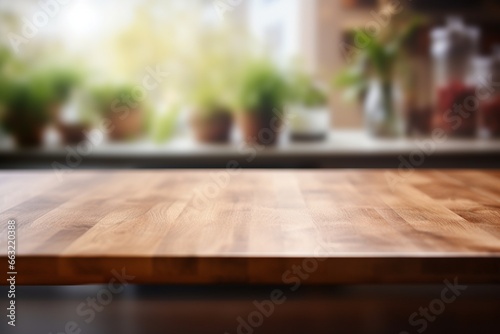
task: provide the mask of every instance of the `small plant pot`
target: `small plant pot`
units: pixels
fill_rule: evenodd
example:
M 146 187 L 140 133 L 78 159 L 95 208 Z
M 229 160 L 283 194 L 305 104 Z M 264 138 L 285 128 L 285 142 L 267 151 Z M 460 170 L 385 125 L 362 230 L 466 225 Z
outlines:
M 230 113 L 222 109 L 220 112 L 215 112 L 210 114 L 204 115 L 200 113 L 195 113 L 191 118 L 191 123 L 194 134 L 197 141 L 203 143 L 225 143 L 229 142 L 231 127 L 232 129 L 232 118 Z
M 245 142 L 250 145 L 255 144 L 267 146 L 274 146 L 278 141 L 282 126 L 282 118 L 273 113 L 254 111 L 244 111 L 239 114 L 238 119 L 239 126 Z
M 330 118 L 328 106 L 317 107 L 313 107 L 295 106 L 297 107 L 291 108 L 290 133 L 292 140 L 299 141 L 315 141 L 324 140 L 328 135 L 330 128 Z
M 8 110 L 7 116 L 4 121 L 8 130 L 11 134 L 16 144 L 16 146 L 24 148 L 34 148 L 42 146 L 44 134 L 46 127 L 47 121 L 33 118 L 26 110 Z
M 45 127 L 41 126 L 39 127 L 27 128 L 19 129 L 12 133 L 14 139 L 17 146 L 23 148 L 37 148 L 42 146 L 43 142 L 43 138 Z
M 57 124 L 57 128 L 64 142 L 64 143 L 72 145 L 80 143 L 86 139 L 85 132 L 90 128 L 86 125 L 80 124 Z
M 109 134 L 109 138 L 114 141 L 122 141 L 136 138 L 142 134 L 143 130 L 143 113 L 141 109 L 130 109 L 128 113 L 113 113 L 108 116 L 108 118 L 111 122 Z

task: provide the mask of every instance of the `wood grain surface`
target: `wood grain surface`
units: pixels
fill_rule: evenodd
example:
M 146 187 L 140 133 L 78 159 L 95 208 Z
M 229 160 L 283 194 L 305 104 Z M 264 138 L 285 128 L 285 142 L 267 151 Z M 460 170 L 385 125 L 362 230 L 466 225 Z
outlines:
M 17 223 L 17 284 L 76 284 L 107 283 L 113 276 L 113 269 L 135 277 L 132 283 L 167 284 L 215 284 L 219 283 L 254 284 L 433 283 L 458 277 L 461 282 L 480 283 L 500 283 L 500 171 L 462 170 L 447 171 L 323 170 L 143 170 L 139 171 L 68 171 L 60 176 L 52 171 L 0 171 L 0 224 L 2 262 L 6 263 L 7 220 L 15 219 Z

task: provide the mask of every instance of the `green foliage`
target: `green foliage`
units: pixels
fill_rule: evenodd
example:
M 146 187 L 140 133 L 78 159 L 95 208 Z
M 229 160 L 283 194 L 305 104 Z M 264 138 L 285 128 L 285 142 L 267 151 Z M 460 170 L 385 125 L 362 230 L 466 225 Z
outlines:
M 352 101 L 358 99 L 362 97 L 366 91 L 368 86 L 368 81 L 366 75 L 362 66 L 362 62 L 360 62 L 355 66 L 349 67 L 340 72 L 333 80 L 333 86 L 339 88 L 344 88 L 344 96 L 347 100 Z
M 162 143 L 168 140 L 174 135 L 176 128 L 177 121 L 181 110 L 178 106 L 172 106 L 165 113 L 159 114 L 151 114 L 148 127 L 152 138 L 156 143 Z
M 74 70 L 67 68 L 58 68 L 50 70 L 46 73 L 52 91 L 53 97 L 54 102 L 63 102 L 68 99 L 72 89 L 82 82 L 83 76 L 79 71 Z
M 7 64 L 11 61 L 12 57 L 11 53 L 5 48 L 0 47 L 0 108 L 5 105 L 10 92 L 9 91 L 10 86 L 9 81 L 7 70 Z
M 23 79 L 26 82 L 31 81 L 36 84 L 45 86 L 40 88 L 51 102 L 57 103 L 61 103 L 67 100 L 72 89 L 82 82 L 83 76 L 81 72 L 69 66 L 47 66 L 35 69 L 30 67 L 27 62 L 14 57 L 8 49 L 0 47 L 0 98 L 3 102 L 7 98 L 6 95 L 10 85 L 13 90 L 19 88 L 20 83 Z
M 246 62 L 247 54 L 245 51 L 246 47 L 241 45 L 242 41 L 237 39 L 235 33 L 227 29 L 214 28 L 210 28 L 200 32 L 196 35 L 195 44 L 185 57 L 184 62 L 187 69 L 184 76 L 184 85 L 183 90 L 185 93 L 186 104 L 195 106 L 194 111 L 203 116 L 209 117 L 215 113 L 231 109 L 230 106 L 234 101 L 236 92 L 236 84 L 240 78 L 241 70 Z
M 310 108 L 314 107 L 323 106 L 327 104 L 328 99 L 326 94 L 320 87 L 315 84 L 309 76 L 303 73 L 296 73 L 293 78 L 290 90 L 291 96 L 291 100 L 296 103 Z
M 238 109 L 247 112 L 264 112 L 262 113 L 274 112 L 277 110 L 282 111 L 286 102 L 289 100 L 290 94 L 289 86 L 283 74 L 269 60 L 253 60 L 243 70 L 236 99 L 236 105 Z
M 28 80 L 21 80 L 8 82 L 8 87 L 5 89 L 7 94 L 4 99 L 5 109 L 4 122 L 7 128 L 13 130 L 23 128 L 28 129 L 34 127 L 42 126 L 49 122 L 51 114 L 50 110 L 52 99 L 52 91 L 45 77 L 35 77 Z
M 5 71 L 5 67 L 9 62 L 12 58 L 12 56 L 10 52 L 5 48 L 0 46 L 0 76 L 3 77 L 6 75 Z
M 350 99 L 361 98 L 365 93 L 370 78 L 376 78 L 385 83 L 391 83 L 396 75 L 405 75 L 408 71 L 404 68 L 406 59 L 405 45 L 415 32 L 421 25 L 423 21 L 420 17 L 413 16 L 410 20 L 403 17 L 393 18 L 393 22 L 380 33 L 373 36 L 361 30 L 357 29 L 353 31 L 353 36 L 361 37 L 364 42 L 365 47 L 357 49 L 357 53 L 352 60 L 351 65 L 343 70 L 339 75 L 335 77 L 332 83 L 335 87 L 346 88 L 345 96 Z
M 1 71 L 0 82 L 0 94 L 1 118 L 6 128 L 11 130 L 24 128 L 26 129 L 44 125 L 49 122 L 54 114 L 57 105 L 65 101 L 69 96 L 70 91 L 79 81 L 79 77 L 76 72 L 66 68 L 50 69 L 46 69 L 35 71 L 23 71 L 16 73 L 9 72 L 9 66 L 18 63 L 6 52 L 0 50 L 0 67 Z
M 202 79 L 201 82 L 197 83 L 193 88 L 191 92 L 191 98 L 190 102 L 194 104 L 198 113 L 204 113 L 209 114 L 218 110 L 223 109 L 229 104 L 229 96 L 230 92 L 226 89 L 224 84 L 219 84 L 215 82 L 211 82 Z
M 102 86 L 93 88 L 91 94 L 91 103 L 96 109 L 101 116 L 106 116 L 113 112 L 113 107 L 116 107 L 129 104 L 131 105 L 129 107 L 142 104 L 138 101 L 134 100 L 133 95 L 134 86 L 130 85 L 104 85 Z

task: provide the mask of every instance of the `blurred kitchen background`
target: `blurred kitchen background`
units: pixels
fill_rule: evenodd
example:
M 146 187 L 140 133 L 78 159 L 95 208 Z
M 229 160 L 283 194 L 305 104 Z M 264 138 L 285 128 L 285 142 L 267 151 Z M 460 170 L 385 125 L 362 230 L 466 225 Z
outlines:
M 395 168 L 444 167 L 500 167 L 500 2 L 492 0 L 420 1 L 398 0 L 126 0 L 16 1 L 0 0 L 0 29 L 2 33 L 0 48 L 0 168 L 152 167 L 227 167 L 228 162 L 236 161 L 243 167 L 389 167 Z

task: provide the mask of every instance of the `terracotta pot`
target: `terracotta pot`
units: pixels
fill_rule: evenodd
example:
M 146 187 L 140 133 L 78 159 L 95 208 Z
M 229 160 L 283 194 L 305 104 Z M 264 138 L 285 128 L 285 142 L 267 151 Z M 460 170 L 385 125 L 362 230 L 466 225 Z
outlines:
M 42 146 L 45 127 L 41 126 L 40 127 L 26 128 L 16 130 L 12 135 L 18 147 L 29 148 L 36 148 Z
M 65 144 L 78 144 L 86 139 L 85 133 L 89 128 L 88 126 L 80 124 L 57 124 L 57 128 Z
M 196 113 L 192 116 L 191 121 L 192 127 L 197 141 L 204 143 L 227 143 L 229 140 L 232 123 L 232 118 L 230 113 L 224 110 L 219 111 L 206 116 Z
M 22 110 L 17 112 L 11 111 L 7 111 L 7 117 L 3 120 L 12 135 L 17 146 L 29 148 L 40 147 L 43 143 L 43 137 L 47 122 L 42 119 L 33 118 L 28 112 Z
M 282 118 L 271 112 L 247 111 L 239 112 L 238 118 L 238 122 L 244 139 L 247 144 L 257 144 L 267 146 L 275 145 L 278 140 L 282 125 Z
M 130 109 L 128 113 L 113 113 L 108 116 L 108 118 L 111 122 L 111 129 L 109 133 L 109 139 L 117 141 L 121 141 L 138 137 L 142 133 L 143 129 L 143 113 L 141 109 Z

